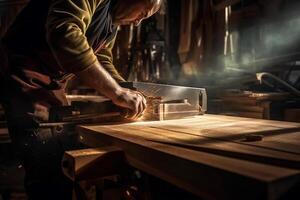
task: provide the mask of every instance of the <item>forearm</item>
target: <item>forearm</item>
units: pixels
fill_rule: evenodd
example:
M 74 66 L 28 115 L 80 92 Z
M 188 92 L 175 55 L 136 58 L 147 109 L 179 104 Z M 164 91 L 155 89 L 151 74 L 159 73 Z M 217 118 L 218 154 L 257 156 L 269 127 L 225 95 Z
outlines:
M 97 90 L 98 92 L 111 99 L 114 100 L 119 97 L 118 96 L 120 91 L 121 91 L 121 87 L 119 85 L 112 77 L 103 67 L 99 62 L 95 62 L 94 64 L 85 70 L 75 74 L 82 81 L 89 86 Z
M 99 62 L 96 62 L 89 67 L 85 70 L 75 74 L 81 79 L 84 83 L 95 89 L 102 94 L 112 100 L 113 103 L 123 108 L 128 109 L 126 117 L 133 119 L 139 118 L 143 113 L 146 107 L 146 100 L 142 94 L 138 92 L 122 88 L 103 67 Z
M 101 65 L 105 68 L 105 69 L 118 83 L 125 82 L 126 82 L 124 78 L 120 75 L 116 69 L 113 64 L 109 64 L 105 63 Z

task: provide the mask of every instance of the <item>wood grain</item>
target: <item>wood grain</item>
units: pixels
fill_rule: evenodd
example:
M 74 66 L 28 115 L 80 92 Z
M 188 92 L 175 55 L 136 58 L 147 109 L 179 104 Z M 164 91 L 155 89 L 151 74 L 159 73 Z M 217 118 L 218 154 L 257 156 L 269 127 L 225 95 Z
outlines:
M 93 147 L 97 147 L 103 144 L 115 145 L 123 150 L 130 165 L 148 173 L 154 175 L 207 199 L 237 199 L 241 198 L 245 199 L 276 199 L 284 193 L 299 181 L 300 155 L 300 149 L 297 143 L 300 138 L 300 124 L 234 117 L 210 115 L 205 115 L 186 119 L 152 122 L 138 122 L 127 124 L 84 126 L 79 127 L 80 139 L 83 143 Z M 263 140 L 258 142 L 245 142 L 244 137 L 250 134 L 258 134 L 263 135 Z M 251 192 L 246 188 L 252 187 Z
M 95 179 L 111 175 L 120 174 L 121 170 L 125 168 L 124 156 L 123 151 L 118 148 L 107 146 L 109 147 L 95 148 L 78 150 L 68 151 L 65 152 L 63 157 L 62 164 L 62 168 L 65 175 L 73 181 L 87 180 L 91 179 Z

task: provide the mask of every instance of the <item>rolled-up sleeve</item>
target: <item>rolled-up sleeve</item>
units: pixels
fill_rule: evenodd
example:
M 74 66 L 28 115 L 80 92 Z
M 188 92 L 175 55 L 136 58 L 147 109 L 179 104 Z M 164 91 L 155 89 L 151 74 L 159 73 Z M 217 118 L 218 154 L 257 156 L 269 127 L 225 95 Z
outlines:
M 125 80 L 118 72 L 113 63 L 113 58 L 112 51 L 115 41 L 117 33 L 114 37 L 104 48 L 102 48 L 97 52 L 96 53 L 98 60 L 101 64 L 109 73 L 117 82 L 125 82 Z
M 93 50 L 88 43 L 87 39 L 85 35 L 87 29 L 91 21 L 93 15 L 97 7 L 103 0 L 54 0 L 50 8 L 48 15 L 46 24 L 47 40 L 49 46 L 59 65 L 67 72 L 72 73 L 76 73 L 82 71 L 86 69 L 98 60 Z

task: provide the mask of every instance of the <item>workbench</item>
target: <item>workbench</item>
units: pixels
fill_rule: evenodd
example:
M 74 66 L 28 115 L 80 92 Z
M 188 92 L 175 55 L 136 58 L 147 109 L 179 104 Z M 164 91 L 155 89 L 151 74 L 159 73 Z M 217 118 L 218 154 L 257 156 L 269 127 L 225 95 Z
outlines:
M 296 123 L 245 118 L 206 114 L 198 116 L 177 120 L 138 122 L 119 124 L 85 125 L 78 127 L 79 137 L 81 142 L 91 147 L 115 146 L 123 150 L 129 165 L 151 175 L 155 176 L 205 199 L 279 199 L 290 193 L 293 189 L 299 185 L 300 179 L 300 124 Z M 300 199 L 300 190 L 296 190 L 299 196 L 295 199 Z

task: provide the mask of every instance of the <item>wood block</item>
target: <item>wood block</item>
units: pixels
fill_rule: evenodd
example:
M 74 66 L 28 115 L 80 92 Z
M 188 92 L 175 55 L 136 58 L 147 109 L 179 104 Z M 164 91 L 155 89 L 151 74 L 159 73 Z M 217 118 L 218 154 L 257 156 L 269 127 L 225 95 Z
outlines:
M 62 166 L 64 174 L 72 180 L 75 181 L 95 179 L 120 173 L 126 165 L 123 151 L 119 148 L 112 146 L 106 146 L 108 147 L 95 148 L 79 150 L 70 151 L 66 151 L 63 157 Z

